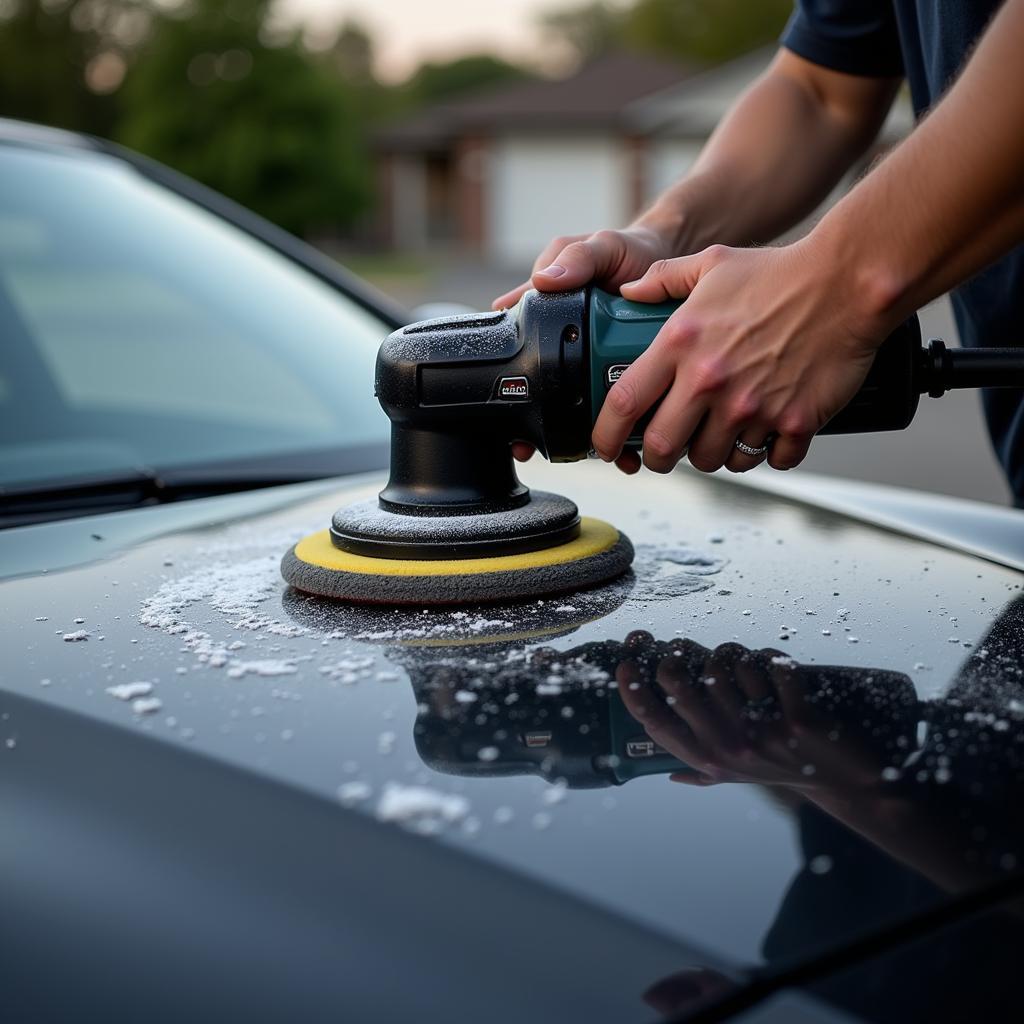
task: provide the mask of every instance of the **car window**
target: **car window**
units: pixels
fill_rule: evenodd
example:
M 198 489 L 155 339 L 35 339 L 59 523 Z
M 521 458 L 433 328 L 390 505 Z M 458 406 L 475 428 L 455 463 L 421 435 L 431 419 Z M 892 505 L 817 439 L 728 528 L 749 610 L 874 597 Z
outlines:
M 146 466 L 158 469 L 377 442 L 386 439 L 387 423 L 373 395 L 373 366 L 377 348 L 389 328 L 376 317 L 273 250 L 111 157 L 0 146 L 0 485 Z

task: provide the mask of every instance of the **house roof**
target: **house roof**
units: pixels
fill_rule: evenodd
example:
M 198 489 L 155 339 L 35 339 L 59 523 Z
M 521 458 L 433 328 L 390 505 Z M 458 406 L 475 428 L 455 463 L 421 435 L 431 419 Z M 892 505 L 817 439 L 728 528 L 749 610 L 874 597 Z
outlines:
M 396 151 L 426 151 L 444 149 L 456 139 L 467 136 L 579 134 L 613 132 L 629 135 L 674 138 L 706 138 L 747 85 L 768 68 L 777 50 L 770 45 L 711 68 L 687 67 L 648 55 L 620 52 L 601 57 L 566 79 L 519 82 L 455 102 L 435 105 L 376 134 L 380 149 Z M 881 138 L 890 142 L 906 134 L 914 123 L 907 96 L 900 96 L 885 124 Z
M 696 69 L 656 57 L 628 52 L 615 52 L 596 59 L 562 80 L 533 80 L 518 82 L 452 102 L 434 105 L 405 120 L 380 130 L 376 138 L 381 148 L 418 150 L 444 146 L 453 140 L 467 135 L 534 134 L 626 130 L 629 112 L 636 102 L 679 84 Z
M 756 78 L 766 70 L 777 52 L 777 47 L 771 46 L 757 49 L 726 62 L 699 72 L 678 83 L 674 83 L 657 92 L 639 99 L 631 104 L 625 115 L 636 134 L 684 135 L 705 136 L 711 132 L 744 89 Z
M 622 114 L 634 135 L 647 136 L 705 138 L 711 133 L 739 96 L 755 79 L 766 71 L 778 52 L 776 46 L 766 46 L 749 52 L 722 64 L 698 72 L 657 92 L 637 99 Z M 904 89 L 894 104 L 881 132 L 883 142 L 889 143 L 907 134 L 913 127 L 913 112 Z

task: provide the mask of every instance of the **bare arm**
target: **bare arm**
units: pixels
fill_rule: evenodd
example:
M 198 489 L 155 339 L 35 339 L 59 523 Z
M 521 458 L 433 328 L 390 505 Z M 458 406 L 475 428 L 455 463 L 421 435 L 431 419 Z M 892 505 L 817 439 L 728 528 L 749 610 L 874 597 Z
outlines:
M 735 448 L 737 438 L 755 450 L 769 445 L 768 462 L 779 470 L 801 463 L 815 433 L 849 402 L 864 380 L 880 344 L 905 315 L 961 282 L 1024 240 L 1024 66 L 1019 56 L 1024 38 L 1024 0 L 1006 0 L 958 80 L 921 126 L 798 242 L 777 248 L 743 249 L 712 246 L 698 254 L 654 264 L 640 281 L 620 283 L 624 296 L 643 303 L 686 298 L 652 344 L 611 389 L 594 428 L 593 447 L 607 459 L 616 461 L 637 420 L 656 402 L 662 401 L 644 435 L 644 462 L 654 470 L 669 471 L 685 453 L 698 469 L 747 471 L 763 460 Z
M 919 791 L 887 796 L 881 791 L 848 792 L 811 787 L 803 791 L 803 795 L 826 813 L 946 891 L 956 893 L 992 882 L 995 872 L 991 866 L 965 856 L 965 851 L 973 847 L 969 832 L 979 824 L 968 816 L 966 824 L 963 805 L 954 799 L 941 803 L 919 786 Z
M 612 289 L 643 274 L 653 261 L 696 252 L 712 243 L 747 244 L 768 241 L 797 222 L 820 202 L 877 134 L 899 85 L 896 79 L 863 78 L 829 71 L 782 49 L 764 74 L 747 89 L 713 134 L 690 173 L 663 195 L 626 230 L 552 240 L 536 261 L 532 279 L 495 300 L 495 307 L 510 306 L 531 286 L 550 291 L 578 287 L 592 280 Z
M 817 206 L 876 137 L 898 89 L 899 80 L 852 76 L 822 68 L 786 50 L 781 50 L 765 73 L 749 87 L 715 130 L 689 175 L 670 189 L 636 222 L 666 235 L 674 255 L 689 254 L 713 244 L 744 245 L 766 243 L 798 222 Z
M 1024 239 L 1024 99 L 1024 0 L 1008 0 L 987 30 L 956 84 L 916 130 L 822 220 L 812 237 L 824 256 L 835 259 L 841 250 L 843 261 L 856 271 L 869 304 L 866 312 L 890 321 L 902 317 L 973 275 Z

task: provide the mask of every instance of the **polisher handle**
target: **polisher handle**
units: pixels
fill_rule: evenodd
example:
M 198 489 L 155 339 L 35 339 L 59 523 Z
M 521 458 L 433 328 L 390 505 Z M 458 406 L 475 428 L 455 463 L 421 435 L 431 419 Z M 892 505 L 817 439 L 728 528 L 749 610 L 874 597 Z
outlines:
M 847 406 L 830 421 L 821 432 L 833 434 L 897 430 L 907 427 L 915 415 L 922 390 L 921 337 L 917 317 L 913 316 L 900 325 L 881 346 L 862 387 Z M 649 347 L 666 321 L 681 306 L 679 302 L 652 304 L 635 303 L 595 288 L 591 292 L 589 308 L 589 342 L 591 405 L 592 418 L 595 422 L 607 392 L 625 369 Z M 634 447 L 640 447 L 648 416 L 638 424 L 638 429 L 627 443 Z

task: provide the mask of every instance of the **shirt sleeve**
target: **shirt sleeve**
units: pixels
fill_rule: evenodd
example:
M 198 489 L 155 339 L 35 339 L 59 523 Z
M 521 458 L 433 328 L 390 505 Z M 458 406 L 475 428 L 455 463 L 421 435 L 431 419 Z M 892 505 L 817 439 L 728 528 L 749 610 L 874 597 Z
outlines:
M 782 45 L 804 59 L 836 71 L 866 77 L 898 77 L 905 73 L 893 0 L 799 0 L 781 38 Z

